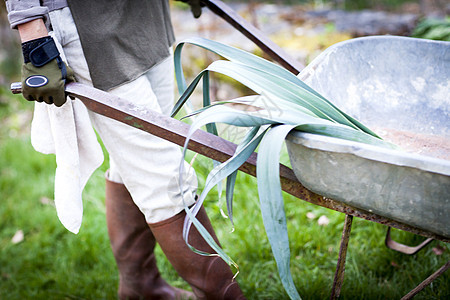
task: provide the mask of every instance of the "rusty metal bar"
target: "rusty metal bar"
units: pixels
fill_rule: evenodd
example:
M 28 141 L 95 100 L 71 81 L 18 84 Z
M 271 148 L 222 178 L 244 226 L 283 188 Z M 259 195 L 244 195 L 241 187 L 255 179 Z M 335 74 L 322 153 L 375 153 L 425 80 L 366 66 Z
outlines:
M 388 227 L 385 240 L 385 244 L 388 248 L 393 250 L 404 254 L 411 255 L 415 254 L 425 247 L 426 246 L 434 240 L 432 238 L 428 238 L 418 245 L 416 246 L 410 246 L 399 243 L 393 240 L 391 237 L 390 230 L 391 232 L 391 227 Z
M 347 252 L 350 235 L 352 226 L 353 216 L 349 215 L 346 215 L 342 234 L 340 247 L 338 260 L 334 278 L 331 295 L 330 299 L 333 300 L 339 298 L 344 278 L 345 266 Z
M 447 262 L 447 263 L 426 279 L 415 288 L 408 293 L 408 294 L 401 298 L 401 300 L 407 300 L 411 299 L 422 290 L 432 282 L 438 277 L 444 273 L 450 266 L 450 261 Z
M 78 98 L 85 104 L 87 108 L 95 112 L 140 129 L 154 135 L 182 146 L 184 145 L 185 138 L 190 128 L 188 124 L 150 110 L 140 110 L 131 103 L 100 90 L 78 83 L 71 83 L 65 86 L 67 93 Z M 449 238 L 416 228 L 348 205 L 319 195 L 308 190 L 298 181 L 292 169 L 280 163 L 280 179 L 282 190 L 302 200 L 349 215 L 428 237 L 446 242 L 450 242 Z M 212 134 L 197 129 L 192 137 L 188 148 L 197 153 L 221 162 L 225 161 L 233 155 L 237 145 Z M 256 177 L 256 152 L 238 169 L 248 174 Z M 11 85 L 12 93 L 21 93 L 20 83 Z
M 206 6 L 213 12 L 222 18 L 227 22 L 252 41 L 274 60 L 279 63 L 288 70 L 296 75 L 304 68 L 304 66 L 285 52 L 285 51 L 268 38 L 258 29 L 238 14 L 223 2 L 218 0 L 202 0 L 202 3 Z

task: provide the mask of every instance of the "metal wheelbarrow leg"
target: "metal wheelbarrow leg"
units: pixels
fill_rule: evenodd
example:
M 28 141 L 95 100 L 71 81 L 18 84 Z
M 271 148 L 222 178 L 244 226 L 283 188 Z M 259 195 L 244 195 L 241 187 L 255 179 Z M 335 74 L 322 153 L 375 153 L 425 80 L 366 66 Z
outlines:
M 346 215 L 341 240 L 337 265 L 333 282 L 331 294 L 330 299 L 335 299 L 339 298 L 344 278 L 345 265 L 348 246 L 352 225 L 353 220 L 353 216 L 350 215 Z
M 441 275 L 450 268 L 450 261 L 449 261 L 445 264 L 434 273 L 431 275 L 415 288 L 408 293 L 408 294 L 401 298 L 401 300 L 407 300 L 411 299 L 431 283 L 438 277 Z

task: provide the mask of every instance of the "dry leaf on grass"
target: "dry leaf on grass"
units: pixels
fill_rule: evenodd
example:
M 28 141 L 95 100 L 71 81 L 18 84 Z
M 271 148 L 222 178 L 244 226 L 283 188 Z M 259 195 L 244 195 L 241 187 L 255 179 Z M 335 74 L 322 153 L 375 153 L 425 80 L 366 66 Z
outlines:
M 316 215 L 314 213 L 310 212 L 309 211 L 306 215 L 306 216 L 308 219 L 312 219 L 316 218 Z
M 24 239 L 24 234 L 22 230 L 18 230 L 14 235 L 12 239 L 11 238 L 11 242 L 14 244 L 17 244 L 23 241 Z
M 326 216 L 322 215 L 318 220 L 318 225 L 323 226 L 324 226 L 328 225 L 330 221 L 329 220 Z
M 437 254 L 438 256 L 443 254 L 445 252 L 445 248 L 441 247 L 443 246 L 438 245 L 437 246 L 432 248 L 432 250 L 436 256 Z

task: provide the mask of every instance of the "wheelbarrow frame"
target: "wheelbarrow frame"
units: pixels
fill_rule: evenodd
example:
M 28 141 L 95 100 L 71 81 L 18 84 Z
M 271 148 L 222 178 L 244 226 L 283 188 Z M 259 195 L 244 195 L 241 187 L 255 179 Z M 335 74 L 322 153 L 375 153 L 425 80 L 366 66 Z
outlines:
M 341 240 L 339 254 L 331 294 L 331 300 L 339 297 L 343 282 L 346 257 L 352 225 L 353 217 L 357 217 L 422 236 L 429 238 L 417 247 L 409 247 L 392 241 L 389 228 L 386 238 L 386 247 L 408 254 L 414 254 L 434 239 L 449 243 L 449 238 L 378 215 L 317 194 L 304 187 L 297 179 L 292 169 L 280 163 L 280 180 L 282 190 L 304 201 L 342 213 L 346 214 Z M 66 85 L 66 93 L 81 100 L 88 109 L 102 115 L 116 120 L 181 146 L 184 144 L 190 125 L 175 119 L 150 110 L 141 110 L 125 100 L 89 86 L 78 83 L 71 83 Z M 202 3 L 250 39 L 272 58 L 294 74 L 298 74 L 303 66 L 288 55 L 278 46 L 271 41 L 260 31 L 219 0 L 202 0 Z M 197 153 L 217 161 L 223 162 L 230 158 L 235 152 L 237 145 L 220 137 L 198 129 L 192 136 L 187 148 Z M 410 299 L 447 270 L 450 266 L 449 261 L 401 299 Z M 257 154 L 253 153 L 239 170 L 256 177 L 256 168 Z M 12 93 L 21 93 L 20 83 L 11 84 Z

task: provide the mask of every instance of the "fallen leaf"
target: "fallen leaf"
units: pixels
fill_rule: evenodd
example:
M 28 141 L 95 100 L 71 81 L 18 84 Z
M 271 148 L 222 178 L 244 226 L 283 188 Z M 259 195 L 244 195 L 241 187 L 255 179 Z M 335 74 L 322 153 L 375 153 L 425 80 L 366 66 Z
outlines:
M 391 266 L 398 268 L 399 266 L 395 261 L 391 261 Z
M 309 212 L 305 214 L 307 215 L 305 216 L 309 219 L 313 219 L 317 217 L 316 216 L 314 213 L 310 212 Z
M 322 215 L 318 220 L 318 225 L 323 226 L 325 226 L 329 224 L 329 220 L 326 216 Z
M 432 250 L 436 256 L 437 254 L 438 256 L 443 254 L 445 251 L 445 250 L 442 246 L 438 245 L 437 246 L 432 248 Z
M 48 205 L 54 205 L 54 201 L 51 199 L 47 197 L 41 197 L 40 200 L 41 204 Z
M 18 230 L 14 235 L 11 240 L 11 241 L 13 244 L 17 244 L 23 241 L 24 239 L 24 234 L 22 230 Z

